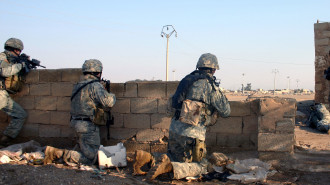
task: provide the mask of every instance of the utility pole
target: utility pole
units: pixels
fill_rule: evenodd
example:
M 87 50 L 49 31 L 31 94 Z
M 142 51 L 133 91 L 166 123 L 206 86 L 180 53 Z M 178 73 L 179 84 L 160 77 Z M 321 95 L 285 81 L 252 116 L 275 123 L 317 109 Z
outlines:
M 272 73 L 274 73 L 274 86 L 273 95 L 275 95 L 276 85 L 276 76 L 278 72 L 279 74 L 279 70 L 278 69 L 274 69 L 273 68 Z
M 300 80 L 298 79 L 296 79 L 297 85 L 297 92 L 299 89 L 299 84 Z
M 173 26 L 171 25 L 167 25 L 163 26 L 161 33 L 161 37 L 164 37 L 165 36 L 167 40 L 166 58 L 166 81 L 168 81 L 168 57 L 169 43 L 169 39 L 174 32 L 175 32 L 175 36 L 177 37 L 177 33 Z

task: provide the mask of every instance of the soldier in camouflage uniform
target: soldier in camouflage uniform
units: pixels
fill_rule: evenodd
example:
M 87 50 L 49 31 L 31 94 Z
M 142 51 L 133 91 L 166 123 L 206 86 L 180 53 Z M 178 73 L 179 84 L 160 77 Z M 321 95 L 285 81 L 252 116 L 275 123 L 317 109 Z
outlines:
M 82 67 L 84 77 L 83 81 L 76 84 L 73 89 L 73 93 L 71 99 L 71 126 L 73 127 L 78 138 L 79 152 L 74 150 L 62 150 L 51 147 L 48 146 L 45 151 L 45 163 L 48 163 L 57 158 L 63 157 L 64 161 L 69 164 L 72 163 L 94 164 L 97 158 L 97 154 L 100 144 L 100 135 L 99 126 L 94 123 L 97 108 L 101 108 L 105 111 L 109 111 L 111 107 L 113 107 L 116 101 L 115 95 L 111 93 L 108 93 L 100 82 L 102 71 L 102 63 L 98 60 L 92 59 L 90 60 L 86 60 Z
M 4 131 L 2 136 L 0 140 L 0 145 L 4 146 L 8 145 L 11 140 L 17 137 L 25 121 L 27 114 L 22 107 L 18 104 L 10 97 L 8 93 L 15 93 L 20 90 L 14 91 L 10 90 L 10 88 L 6 82 L 8 79 L 21 78 L 20 75 L 24 72 L 22 72 L 25 66 L 25 63 L 17 63 L 17 60 L 21 53 L 24 48 L 23 43 L 21 40 L 15 38 L 11 38 L 6 41 L 4 46 L 5 50 L 4 52 L 0 53 L 0 109 L 11 117 L 11 121 Z
M 205 139 L 206 127 L 215 124 L 217 116 L 228 117 L 230 113 L 230 106 L 228 101 L 224 94 L 220 90 L 217 84 L 215 84 L 215 79 L 213 75 L 219 68 L 217 59 L 215 55 L 207 53 L 200 56 L 196 68 L 198 69 L 185 77 L 180 83 L 176 92 L 173 97 L 172 107 L 180 95 L 179 89 L 184 86 L 183 81 L 190 81 L 185 79 L 190 79 L 192 85 L 186 85 L 187 89 L 184 99 L 189 101 L 187 102 L 194 102 L 199 105 L 197 110 L 184 110 L 185 103 L 183 103 L 181 108 L 172 119 L 169 130 L 168 151 L 167 155 L 163 154 L 156 165 L 149 170 L 148 177 L 151 180 L 155 178 L 160 174 L 173 170 L 175 180 L 190 176 L 196 176 L 207 173 L 207 165 Z M 196 123 L 192 123 L 189 119 L 198 114 L 198 120 Z M 186 111 L 187 115 L 185 119 L 182 119 L 182 111 Z

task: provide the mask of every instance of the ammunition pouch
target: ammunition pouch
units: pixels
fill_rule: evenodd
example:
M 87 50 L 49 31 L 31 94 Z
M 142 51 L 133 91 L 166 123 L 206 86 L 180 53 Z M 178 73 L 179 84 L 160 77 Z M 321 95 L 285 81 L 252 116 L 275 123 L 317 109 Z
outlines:
M 206 148 L 205 141 L 199 140 L 200 139 L 195 139 L 195 144 L 193 148 L 193 162 L 200 162 L 204 157 L 205 159 L 206 153 Z
M 5 87 L 8 92 L 12 94 L 14 94 L 21 91 L 23 87 L 24 83 L 24 81 L 22 77 L 23 76 L 18 75 L 15 75 L 5 78 Z
M 105 112 L 104 111 L 104 110 L 100 108 L 96 108 L 94 113 L 92 122 L 96 125 L 105 126 L 107 122 L 107 121 L 109 118 L 109 113 Z
M 201 116 L 205 114 L 205 104 L 201 102 L 187 99 L 183 101 L 180 115 L 179 120 L 184 123 L 196 126 L 201 120 Z

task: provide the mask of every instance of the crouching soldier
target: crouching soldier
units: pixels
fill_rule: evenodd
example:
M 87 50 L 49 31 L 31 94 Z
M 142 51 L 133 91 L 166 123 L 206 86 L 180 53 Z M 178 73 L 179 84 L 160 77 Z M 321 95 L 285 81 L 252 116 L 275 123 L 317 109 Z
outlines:
M 21 40 L 14 38 L 9 38 L 5 43 L 4 47 L 5 51 L 0 54 L 0 110 L 4 112 L 11 117 L 11 121 L 5 130 L 4 129 L 3 135 L 0 140 L 0 147 L 7 146 L 12 139 L 16 138 L 20 131 L 25 121 L 27 114 L 22 107 L 11 98 L 8 94 L 14 94 L 20 91 L 23 85 L 23 75 L 25 74 L 24 69 L 26 64 L 24 62 L 20 62 L 20 56 L 21 52 L 24 48 L 23 43 Z
M 220 91 L 219 84 L 216 83 L 214 75 L 215 71 L 219 69 L 218 61 L 215 55 L 209 53 L 205 53 L 199 59 L 195 71 L 194 71 L 181 80 L 175 94 L 172 96 L 172 107 L 176 109 L 175 115 L 172 119 L 169 131 L 168 150 L 167 154 L 155 158 L 155 165 L 150 170 L 147 175 L 148 180 L 154 180 L 158 175 L 172 171 L 175 179 L 179 179 L 190 176 L 196 176 L 207 173 L 207 168 L 208 162 L 206 158 L 206 147 L 205 143 L 206 127 L 213 125 L 216 121 L 218 116 L 224 117 L 228 117 L 230 113 L 230 105 L 225 95 Z M 137 152 L 136 157 L 138 162 L 140 156 L 148 156 L 140 152 Z M 135 173 L 143 174 L 138 170 L 141 164 L 135 165 Z
M 103 67 L 101 61 L 94 59 L 86 60 L 82 67 L 82 71 L 85 78 L 74 86 L 71 98 L 71 126 L 73 127 L 78 138 L 77 142 L 79 146 L 77 150 L 66 150 L 58 149 L 53 147 L 47 146 L 45 150 L 45 164 L 50 163 L 54 160 L 62 157 L 65 162 L 69 164 L 71 163 L 76 164 L 80 163 L 85 164 L 94 164 L 97 160 L 97 153 L 100 146 L 100 135 L 98 119 L 99 112 L 108 112 L 112 106 L 113 107 L 116 101 L 115 95 L 106 91 L 104 87 L 100 82 Z

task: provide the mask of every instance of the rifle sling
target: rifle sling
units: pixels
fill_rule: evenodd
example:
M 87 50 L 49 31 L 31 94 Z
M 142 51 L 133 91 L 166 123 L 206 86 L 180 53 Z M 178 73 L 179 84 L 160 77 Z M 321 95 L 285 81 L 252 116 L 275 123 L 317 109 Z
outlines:
M 99 80 L 93 80 L 89 82 L 84 84 L 73 93 L 71 97 L 71 102 L 73 99 L 78 93 L 79 92 L 86 86 L 89 84 L 96 82 L 99 82 Z

